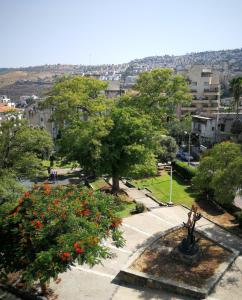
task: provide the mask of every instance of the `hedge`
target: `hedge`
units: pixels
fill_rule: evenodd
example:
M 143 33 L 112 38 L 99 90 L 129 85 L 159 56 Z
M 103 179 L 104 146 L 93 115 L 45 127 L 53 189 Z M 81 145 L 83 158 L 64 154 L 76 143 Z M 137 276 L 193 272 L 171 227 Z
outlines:
M 174 169 L 183 179 L 190 180 L 196 175 L 197 169 L 193 167 L 188 165 L 187 162 L 178 161 L 174 161 L 173 164 Z

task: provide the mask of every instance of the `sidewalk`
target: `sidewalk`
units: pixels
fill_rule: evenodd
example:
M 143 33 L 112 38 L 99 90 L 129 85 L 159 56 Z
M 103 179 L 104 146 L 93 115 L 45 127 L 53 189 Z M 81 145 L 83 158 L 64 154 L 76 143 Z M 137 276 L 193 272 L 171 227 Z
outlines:
M 146 190 L 140 190 L 136 188 L 130 188 L 127 186 L 121 181 L 120 182 L 120 188 L 134 201 L 143 203 L 145 207 L 149 210 L 151 210 L 155 208 L 159 208 L 161 205 L 159 204 L 151 198 L 147 196 L 147 193 L 150 193 Z
M 60 275 L 61 281 L 58 285 L 52 282 L 51 287 L 58 296 L 57 300 L 66 300 L 70 299 L 75 300 L 83 299 L 100 300 L 121 300 L 125 299 L 136 300 L 144 299 L 155 300 L 161 299 L 170 300 L 187 300 L 187 297 L 162 290 L 157 290 L 128 285 L 123 285 L 115 280 L 117 273 L 124 267 L 130 256 L 156 234 L 163 231 L 180 224 L 187 219 L 187 214 L 188 210 L 181 206 L 175 206 L 173 207 L 162 207 L 143 213 L 129 217 L 123 219 L 122 229 L 124 238 L 126 239 L 126 245 L 122 248 L 115 248 L 108 240 L 106 246 L 111 247 L 112 258 L 103 261 L 101 265 L 97 265 L 91 268 L 86 265 L 80 266 L 77 265 L 70 270 Z M 230 270 L 226 273 L 218 284 L 215 290 L 206 300 L 226 300 L 230 299 L 237 300 L 241 300 L 242 290 L 242 257 L 239 256 Z M 197 224 L 197 228 L 205 232 L 213 239 L 217 241 L 221 241 L 226 245 L 228 245 L 242 252 L 242 244 L 240 239 L 223 230 L 203 217 Z

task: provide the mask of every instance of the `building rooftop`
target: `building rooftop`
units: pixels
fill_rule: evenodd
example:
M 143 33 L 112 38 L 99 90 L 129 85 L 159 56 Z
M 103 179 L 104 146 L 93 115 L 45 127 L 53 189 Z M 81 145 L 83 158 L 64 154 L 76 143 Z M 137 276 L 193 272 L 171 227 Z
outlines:
M 4 104 L 0 103 L 0 113 L 3 113 L 15 110 L 15 108 Z

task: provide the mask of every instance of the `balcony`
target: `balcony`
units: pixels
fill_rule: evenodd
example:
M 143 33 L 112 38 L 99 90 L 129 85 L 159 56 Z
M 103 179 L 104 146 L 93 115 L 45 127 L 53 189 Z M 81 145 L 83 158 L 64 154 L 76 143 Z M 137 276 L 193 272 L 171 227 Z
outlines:
M 211 89 L 204 89 L 204 93 L 205 97 L 207 95 L 219 95 L 219 89 L 218 88 L 215 88 Z

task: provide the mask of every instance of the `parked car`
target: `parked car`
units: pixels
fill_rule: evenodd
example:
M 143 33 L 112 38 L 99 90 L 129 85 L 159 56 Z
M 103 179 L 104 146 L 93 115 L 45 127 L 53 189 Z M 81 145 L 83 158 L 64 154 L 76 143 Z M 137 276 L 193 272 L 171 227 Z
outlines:
M 189 161 L 189 154 L 188 152 L 184 152 L 184 151 L 180 149 L 177 153 L 177 154 L 176 156 L 182 160 L 185 161 Z M 190 161 L 192 161 L 194 159 L 193 156 L 190 155 Z

